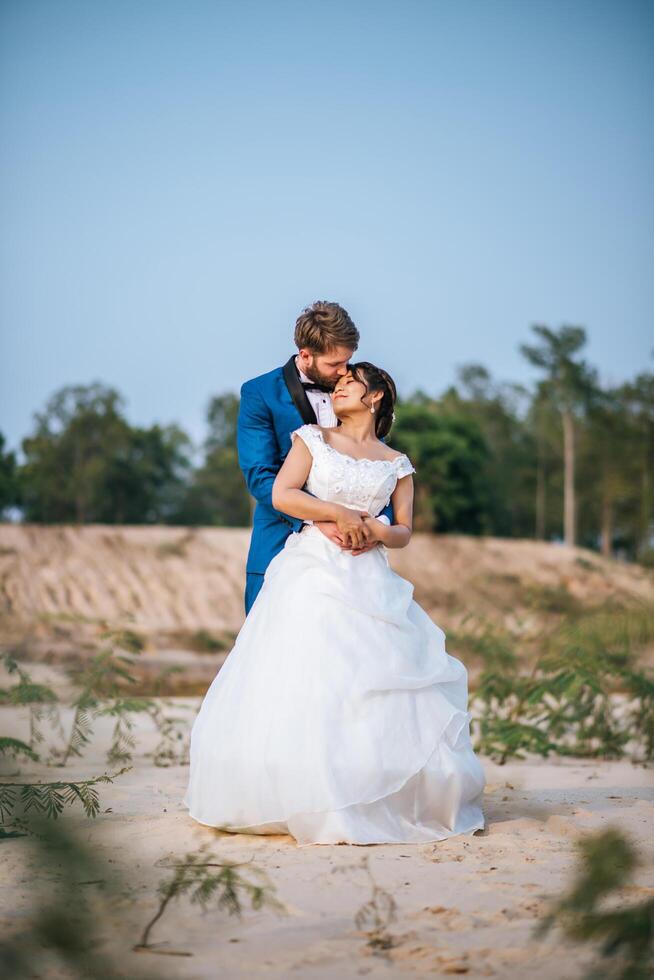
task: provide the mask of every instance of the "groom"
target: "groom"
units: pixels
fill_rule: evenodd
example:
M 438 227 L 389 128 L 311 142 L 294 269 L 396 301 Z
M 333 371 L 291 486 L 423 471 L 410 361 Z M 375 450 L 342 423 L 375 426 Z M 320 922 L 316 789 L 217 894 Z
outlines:
M 339 378 L 346 374 L 351 356 L 358 347 L 359 333 L 347 312 L 338 303 L 318 301 L 305 309 L 297 319 L 294 338 L 299 354 L 291 356 L 285 365 L 246 382 L 241 387 L 237 434 L 239 463 L 250 493 L 256 500 L 252 533 L 246 568 L 245 610 L 247 615 L 262 586 L 267 565 L 282 549 L 289 535 L 300 530 L 305 522 L 274 509 L 272 505 L 272 484 L 291 446 L 290 433 L 304 423 L 317 423 L 324 427 L 334 427 L 337 423 L 330 396 Z M 331 540 L 342 546 L 343 541 L 334 522 L 312 522 Z M 381 515 L 390 525 L 393 511 L 390 504 Z M 375 542 L 351 553 L 357 555 L 376 547 Z

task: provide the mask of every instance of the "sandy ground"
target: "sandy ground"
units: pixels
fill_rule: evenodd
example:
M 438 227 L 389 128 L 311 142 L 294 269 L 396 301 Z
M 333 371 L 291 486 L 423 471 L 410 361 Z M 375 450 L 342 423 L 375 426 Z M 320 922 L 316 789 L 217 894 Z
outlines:
M 104 906 L 103 947 L 121 958 L 126 977 L 197 978 L 304 978 L 405 977 L 458 974 L 540 980 L 578 978 L 593 959 L 589 950 L 565 945 L 557 932 L 536 943 L 529 935 L 551 896 L 557 896 L 570 882 L 575 862 L 574 842 L 580 834 L 612 825 L 629 834 L 645 862 L 623 899 L 637 902 L 654 894 L 654 771 L 626 762 L 531 759 L 499 766 L 482 757 L 487 777 L 484 831 L 429 845 L 318 845 L 299 848 L 289 836 L 227 835 L 194 823 L 181 803 L 188 772 L 187 766 L 155 767 L 146 756 L 159 737 L 147 717 L 137 724 L 137 749 L 131 770 L 111 784 L 100 786 L 101 814 L 93 821 L 70 809 L 67 818 L 113 874 L 123 875 L 128 886 L 115 906 Z M 161 859 L 179 858 L 210 840 L 217 860 L 250 861 L 265 870 L 287 912 L 245 909 L 241 919 L 213 909 L 206 914 L 183 898 L 170 906 L 154 929 L 150 941 L 166 943 L 161 949 L 193 953 L 189 957 L 143 954 L 130 950 L 157 909 L 156 886 L 171 873 L 155 865 Z M 6 937 L 23 927 L 31 914 L 35 881 L 52 887 L 58 873 L 39 864 L 25 837 L 1 843 L 0 927 Z M 372 951 L 354 921 L 358 909 L 371 898 L 371 881 L 361 862 L 366 860 L 376 883 L 395 897 L 398 918 L 388 928 L 396 944 L 383 955 Z M 107 770 L 108 722 L 103 720 L 84 756 L 62 770 L 29 764 L 30 779 L 85 778 Z M 21 709 L 0 708 L 0 732 L 27 735 L 26 715 Z M 190 723 L 199 705 L 198 698 L 176 698 L 176 711 L 187 710 Z M 67 977 L 54 966 L 38 976 Z M 16 770 L 5 762 L 3 772 Z
M 189 978 L 333 978 L 459 975 L 564 980 L 580 977 L 595 957 L 591 950 L 566 946 L 556 931 L 537 943 L 530 934 L 549 903 L 569 885 L 576 862 L 575 841 L 581 834 L 612 825 L 627 833 L 642 853 L 643 866 L 621 900 L 637 902 L 654 894 L 654 770 L 629 763 L 533 758 L 501 767 L 481 757 L 486 770 L 485 831 L 429 845 L 318 845 L 299 848 L 291 838 L 223 834 L 193 822 L 183 805 L 188 766 L 156 767 L 149 756 L 160 736 L 145 715 L 137 722 L 134 767 L 111 784 L 99 784 L 100 814 L 93 821 L 79 808 L 67 809 L 65 819 L 103 865 L 102 879 L 119 881 L 118 897 L 111 898 L 101 883 L 79 882 L 80 893 L 93 908 L 100 950 L 118 960 L 125 980 Z M 62 666 L 79 666 L 98 649 L 103 621 L 133 629 L 145 640 L 140 690 L 165 666 L 179 666 L 186 685 L 178 693 L 205 692 L 243 620 L 242 585 L 249 530 L 87 526 L 82 528 L 0 525 L 0 648 L 13 650 L 35 681 L 50 684 L 65 704 L 73 692 Z M 539 542 L 415 534 L 408 548 L 389 557 L 396 572 L 416 583 L 415 598 L 445 631 L 465 623 L 468 610 L 510 631 L 520 648 L 546 624 L 549 608 L 593 610 L 609 602 L 654 602 L 654 571 L 606 560 L 591 552 Z M 286 914 L 245 906 L 242 919 L 213 908 L 205 914 L 185 898 L 171 903 L 150 936 L 160 953 L 138 953 L 132 949 L 158 908 L 157 886 L 172 875 L 157 862 L 178 860 L 209 841 L 216 861 L 247 862 L 265 871 Z M 19 935 L 32 920 L 38 892 L 55 901 L 61 885 L 61 868 L 45 863 L 27 837 L 0 842 L 0 936 Z M 95 722 L 92 744 L 64 769 L 21 763 L 25 780 L 81 780 L 120 768 L 106 763 L 111 721 Z M 397 904 L 390 949 L 374 953 L 354 917 L 372 897 L 372 881 Z M 22 710 L 0 706 L 0 734 L 27 739 L 27 714 Z M 190 642 L 198 629 L 226 639 L 224 650 L 204 653 Z M 32 977 L 69 978 L 72 972 L 49 959 Z M 201 697 L 176 697 L 175 713 L 186 710 L 189 728 Z M 3 760 L 0 773 L 20 779 L 14 760 Z M 61 719 L 68 728 L 72 712 L 64 708 Z M 0 687 L 12 682 L 0 671 Z M 460 657 L 455 641 L 447 651 Z

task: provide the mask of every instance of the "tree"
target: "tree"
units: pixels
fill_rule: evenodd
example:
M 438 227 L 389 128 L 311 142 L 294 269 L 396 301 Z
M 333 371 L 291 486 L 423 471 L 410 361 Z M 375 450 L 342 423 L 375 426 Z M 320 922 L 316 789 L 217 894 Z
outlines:
M 483 465 L 482 478 L 486 487 L 486 523 L 490 533 L 508 536 L 526 536 L 532 533 L 533 521 L 533 438 L 524 418 L 525 406 L 530 393 L 519 384 L 495 382 L 486 368 L 478 363 L 469 363 L 459 367 L 457 371 L 458 384 L 447 389 L 439 401 L 440 408 L 448 414 L 462 416 L 474 422 L 481 432 L 488 450 Z
M 49 399 L 43 412 L 35 414 L 36 432 L 21 443 L 26 460 L 19 470 L 24 512 L 27 520 L 45 522 L 155 523 L 165 521 L 178 506 L 178 501 L 190 463 L 188 456 L 190 441 L 180 428 L 154 426 L 148 429 L 130 427 L 122 413 L 123 400 L 116 390 L 97 382 L 90 385 L 65 386 Z
M 419 530 L 478 534 L 487 531 L 487 490 L 484 478 L 484 468 L 488 452 L 482 433 L 474 421 L 463 416 L 446 413 L 419 392 L 412 400 L 398 404 L 396 411 L 398 419 L 391 432 L 390 441 L 394 448 L 407 453 L 416 467 L 415 526 Z
M 211 398 L 207 411 L 208 435 L 204 443 L 205 457 L 204 462 L 194 473 L 176 517 L 178 523 L 191 525 L 248 526 L 250 522 L 250 504 L 248 492 L 239 466 L 236 444 L 237 422 L 239 403 L 238 396 L 228 393 Z
M 652 552 L 651 538 L 654 521 L 654 373 L 642 372 L 631 382 L 627 382 L 616 389 L 615 395 L 628 414 L 630 428 L 629 451 L 631 486 L 629 517 L 633 530 L 633 553 L 640 560 L 651 560 Z
M 231 448 L 236 450 L 237 440 L 237 425 L 240 401 L 238 396 L 232 393 L 226 393 L 214 397 L 210 400 L 207 410 L 208 435 L 205 441 L 205 449 L 210 452 L 215 449 Z
M 17 469 L 15 452 L 5 451 L 6 440 L 2 432 L 0 432 L 0 518 L 2 517 L 6 509 L 19 503 L 19 489 L 17 475 Z
M 597 392 L 587 414 L 579 442 L 579 500 L 582 505 L 580 528 L 583 543 L 596 547 L 598 534 L 602 553 L 605 557 L 612 557 L 616 536 L 623 533 L 619 526 L 627 502 L 637 484 L 634 471 L 634 458 L 637 454 L 634 425 L 624 402 L 616 389 Z
M 553 502 L 561 491 L 559 475 L 561 459 L 560 442 L 560 417 L 556 406 L 553 402 L 550 389 L 546 382 L 540 381 L 537 386 L 526 416 L 526 422 L 535 451 L 536 462 L 534 488 L 534 537 L 539 540 L 547 540 L 551 537 L 550 529 L 554 527 L 558 529 L 560 521 L 560 512 L 552 507 Z
M 541 390 L 550 396 L 562 419 L 564 456 L 564 539 L 566 544 L 574 545 L 576 541 L 575 461 L 575 417 L 589 402 L 597 388 L 595 371 L 587 366 L 585 362 L 574 360 L 574 355 L 587 343 L 584 327 L 563 325 L 557 332 L 542 324 L 535 324 L 531 327 L 541 341 L 538 345 L 520 344 L 520 352 L 534 365 L 546 370 L 546 378 Z

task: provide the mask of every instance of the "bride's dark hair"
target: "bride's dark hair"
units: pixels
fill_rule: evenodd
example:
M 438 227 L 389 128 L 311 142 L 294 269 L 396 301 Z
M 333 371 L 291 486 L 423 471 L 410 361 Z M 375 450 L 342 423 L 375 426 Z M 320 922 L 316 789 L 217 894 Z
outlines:
M 394 407 L 397 396 L 395 383 L 387 372 L 366 361 L 362 361 L 352 364 L 348 364 L 348 368 L 354 377 L 365 385 L 368 393 L 383 391 L 383 397 L 377 404 L 375 422 L 375 432 L 378 438 L 382 439 L 390 432 L 394 419 Z

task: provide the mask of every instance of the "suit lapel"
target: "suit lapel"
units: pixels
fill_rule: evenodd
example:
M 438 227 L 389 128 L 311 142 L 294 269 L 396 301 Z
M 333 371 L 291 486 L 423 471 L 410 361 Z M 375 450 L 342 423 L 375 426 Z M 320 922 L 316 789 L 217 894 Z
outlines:
M 294 404 L 298 410 L 302 419 L 305 424 L 313 424 L 317 423 L 317 418 L 299 378 L 295 364 L 295 355 L 292 355 L 283 368 L 283 377 Z

